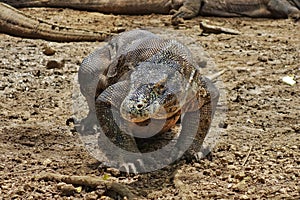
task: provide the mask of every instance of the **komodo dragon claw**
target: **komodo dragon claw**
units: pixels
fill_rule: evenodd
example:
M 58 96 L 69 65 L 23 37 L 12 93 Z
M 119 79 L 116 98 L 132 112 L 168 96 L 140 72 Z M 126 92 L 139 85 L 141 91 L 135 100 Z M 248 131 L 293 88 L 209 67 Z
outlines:
M 132 174 L 137 174 L 137 169 L 134 164 L 135 163 L 123 163 L 119 168 L 119 170 L 128 173 L 126 174 L 134 173 Z

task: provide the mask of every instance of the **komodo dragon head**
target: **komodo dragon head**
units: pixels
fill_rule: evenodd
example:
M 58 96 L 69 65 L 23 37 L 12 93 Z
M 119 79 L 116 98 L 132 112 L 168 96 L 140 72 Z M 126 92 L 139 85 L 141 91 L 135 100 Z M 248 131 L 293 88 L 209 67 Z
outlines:
M 148 119 L 166 119 L 177 113 L 181 108 L 186 99 L 183 91 L 185 88 L 186 82 L 177 69 L 176 64 L 166 65 L 147 62 L 144 62 L 139 64 L 130 76 L 130 88 L 128 93 L 121 104 L 120 109 L 121 116 L 128 121 L 133 122 L 142 122 Z

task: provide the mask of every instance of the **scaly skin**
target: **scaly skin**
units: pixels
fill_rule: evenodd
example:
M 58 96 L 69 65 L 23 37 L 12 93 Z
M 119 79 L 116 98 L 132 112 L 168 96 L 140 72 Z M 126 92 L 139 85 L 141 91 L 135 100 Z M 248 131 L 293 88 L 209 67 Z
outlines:
M 67 1 L 55 0 L 5 0 L 1 1 L 17 8 L 28 7 L 52 7 L 71 8 L 80 10 L 84 10 L 95 11 L 103 13 L 124 14 L 130 15 L 131 14 L 149 14 L 154 13 L 169 14 L 169 10 L 178 8 L 181 3 L 182 5 L 182 0 L 138 0 L 69 0 Z
M 202 16 L 208 16 L 231 17 L 240 17 L 267 18 L 289 18 L 287 17 L 299 18 L 300 10 L 300 1 L 298 0 L 186 0 L 181 8 L 173 16 L 173 18 L 181 17 L 187 19 L 192 18 L 199 15 Z
M 53 0 L 4 0 L 3 2 L 18 8 L 21 7 L 62 7 L 83 10 L 95 11 L 104 13 L 123 14 L 133 14 L 135 15 L 155 13 L 160 14 L 169 14 L 170 11 L 174 9 L 176 10 L 180 7 L 179 11 L 175 13 L 174 17 L 192 18 L 199 15 L 204 16 L 236 17 L 242 16 L 255 17 L 280 18 L 286 18 L 290 16 L 295 17 L 299 17 L 300 1 L 298 0 L 114 0 L 116 1 L 108 0 L 71 0 L 67 1 Z
M 64 42 L 94 41 L 102 41 L 106 39 L 110 35 L 109 33 L 95 32 L 86 30 L 76 29 L 68 27 L 65 27 L 53 24 L 31 17 L 8 5 L 0 2 L 0 32 L 15 36 L 27 38 L 39 39 L 43 39 L 51 41 Z
M 168 158 L 175 158 L 191 144 L 186 154 L 197 158 L 204 139 L 209 129 L 219 95 L 218 91 L 211 82 L 200 74 L 198 65 L 194 61 L 188 49 L 180 43 L 174 40 L 163 39 L 149 32 L 140 30 L 133 30 L 122 34 L 114 38 L 104 47 L 95 51 L 83 61 L 79 71 L 79 81 L 82 94 L 86 97 L 90 111 L 89 115 L 83 122 L 83 127 L 93 127 L 92 118 L 96 116 L 103 132 L 109 140 L 122 149 L 131 152 L 138 153 L 133 157 L 127 157 L 117 158 L 108 156 L 110 160 L 121 160 L 125 163 L 134 163 L 138 160 L 155 165 L 154 161 L 144 159 L 143 155 L 138 154 L 141 150 L 135 139 L 144 136 L 150 138 L 147 134 L 157 127 L 159 131 L 154 134 L 163 133 L 175 125 L 182 113 L 182 129 L 179 134 L 179 138 L 174 148 L 170 149 L 171 153 Z M 111 148 L 106 141 L 99 139 L 99 147 Z M 108 152 L 115 152 L 114 156 L 119 155 L 113 147 Z M 147 129 L 148 119 L 151 123 L 151 129 Z

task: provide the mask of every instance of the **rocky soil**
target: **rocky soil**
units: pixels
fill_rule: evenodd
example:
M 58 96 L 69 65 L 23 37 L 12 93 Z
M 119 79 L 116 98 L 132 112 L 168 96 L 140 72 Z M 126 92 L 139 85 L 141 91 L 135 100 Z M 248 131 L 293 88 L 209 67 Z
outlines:
M 39 178 L 42 173 L 53 173 L 63 175 L 96 177 L 126 186 L 139 199 L 300 199 L 300 85 L 300 24 L 288 19 L 282 20 L 238 18 L 197 18 L 175 27 L 170 24 L 170 16 L 159 15 L 143 16 L 117 16 L 64 9 L 22 9 L 26 13 L 51 22 L 93 30 L 119 32 L 136 28 L 146 28 L 166 35 L 171 34 L 176 39 L 177 35 L 185 43 L 199 43 L 213 59 L 218 70 L 227 70 L 221 77 L 223 82 L 222 86 L 226 93 L 228 107 L 220 137 L 210 156 L 199 162 L 186 163 L 182 161 L 164 169 L 145 174 L 125 176 L 112 169 L 99 168 L 99 162 L 88 153 L 73 126 L 65 123 L 73 115 L 72 98 L 74 79 L 82 59 L 105 42 L 86 43 L 59 43 L 19 38 L 0 34 L 0 78 L 0 122 L 0 198 L 8 199 L 123 199 L 123 195 L 112 187 L 93 187 L 82 184 L 70 184 L 65 181 L 50 180 Z M 216 25 L 241 31 L 242 35 L 216 34 L 202 35 L 198 23 L 204 20 Z M 293 85 L 289 85 L 282 80 L 287 75 L 297 82 Z M 194 42 L 187 41 L 182 35 L 192 38 Z

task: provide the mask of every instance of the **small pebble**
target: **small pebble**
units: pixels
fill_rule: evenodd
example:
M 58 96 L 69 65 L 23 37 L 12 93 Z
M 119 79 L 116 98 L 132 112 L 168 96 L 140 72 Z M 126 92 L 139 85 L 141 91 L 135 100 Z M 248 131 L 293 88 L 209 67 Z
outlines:
M 92 192 L 87 194 L 85 197 L 86 200 L 97 200 L 98 199 L 98 195 L 93 191 Z
M 46 166 L 47 166 L 51 163 L 53 162 L 48 158 L 44 160 L 42 164 Z
M 243 177 L 247 177 L 246 176 L 244 172 L 241 172 L 235 175 L 236 180 L 237 179 L 242 180 L 245 178 Z
M 44 46 L 44 50 L 43 53 L 48 56 L 51 56 L 55 54 L 56 52 L 57 51 L 52 48 L 48 46 L 46 46 L 45 48 Z
M 57 188 L 61 191 L 61 194 L 65 196 L 69 196 L 74 195 L 77 191 L 77 189 L 71 184 L 67 184 L 62 182 L 57 184 Z
M 116 177 L 120 176 L 120 171 L 118 169 L 112 168 L 107 168 L 107 172 L 111 174 L 112 176 Z
M 268 57 L 266 56 L 259 56 L 258 59 L 258 61 L 263 62 L 267 62 L 268 61 Z
M 56 60 L 52 60 L 48 61 L 47 65 L 46 66 L 47 69 L 60 69 L 64 67 L 64 60 L 60 59 L 62 60 L 58 60 L 58 59 Z

